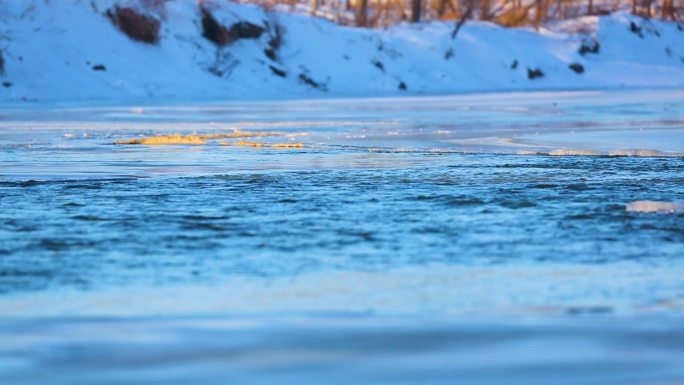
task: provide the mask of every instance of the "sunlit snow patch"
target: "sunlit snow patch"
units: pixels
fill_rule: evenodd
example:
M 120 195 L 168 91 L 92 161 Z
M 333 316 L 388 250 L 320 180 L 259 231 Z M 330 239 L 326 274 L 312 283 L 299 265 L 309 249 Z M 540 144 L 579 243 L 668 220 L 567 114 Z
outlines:
M 184 144 L 199 145 L 206 144 L 206 140 L 202 137 L 197 135 L 165 135 L 161 136 L 156 136 L 137 139 L 118 141 L 114 144 L 121 144 L 132 145 L 136 144 L 143 145 L 177 145 Z

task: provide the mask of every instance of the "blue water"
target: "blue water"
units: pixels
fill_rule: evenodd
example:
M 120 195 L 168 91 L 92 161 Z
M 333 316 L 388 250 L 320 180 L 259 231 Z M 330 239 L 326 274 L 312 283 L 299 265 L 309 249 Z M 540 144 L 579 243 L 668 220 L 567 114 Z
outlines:
M 547 262 L 551 261 L 598 264 L 629 260 L 662 264 L 680 258 L 684 241 L 681 215 L 646 215 L 624 211 L 626 202 L 643 199 L 671 200 L 684 194 L 684 158 L 662 159 L 413 154 L 408 162 L 405 155 L 396 153 L 397 163 L 409 163 L 401 168 L 301 171 L 263 171 L 199 177 L 101 178 L 36 181 L 7 181 L 0 184 L 3 228 L 0 252 L 3 258 L 0 292 L 55 289 L 66 287 L 89 289 L 133 283 L 160 285 L 182 282 L 220 281 L 225 275 L 276 276 L 332 270 L 378 270 L 431 263 L 449 264 Z M 274 152 L 268 156 L 298 156 Z M 326 156 L 344 156 L 330 151 Z
M 460 96 L 437 98 L 170 106 L 49 106 L 5 110 L 0 127 L 0 340 L 0 384 L 263 383 L 452 383 L 453 377 L 474 384 L 525 383 L 657 384 L 684 382 L 684 280 L 684 213 L 627 212 L 626 205 L 635 201 L 684 202 L 684 94 L 672 91 L 646 92 Z M 305 148 L 244 148 L 217 144 L 160 146 L 114 145 L 115 141 L 159 134 L 224 132 L 233 129 L 282 133 L 263 142 L 304 142 Z M 664 156 L 646 157 L 604 156 L 614 149 L 651 149 Z M 598 156 L 548 156 L 553 149 L 589 149 Z

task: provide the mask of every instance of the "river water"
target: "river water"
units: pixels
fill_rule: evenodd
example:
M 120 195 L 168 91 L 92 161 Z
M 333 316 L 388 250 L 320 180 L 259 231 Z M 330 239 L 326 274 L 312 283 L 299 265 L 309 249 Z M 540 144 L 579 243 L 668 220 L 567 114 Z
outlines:
M 93 104 L 10 106 L 0 110 L 0 341 L 0 384 L 225 384 L 463 383 L 471 384 L 684 384 L 684 91 L 660 90 L 492 94 L 430 97 L 117 106 Z M 115 143 L 171 134 L 222 135 L 253 134 L 240 145 L 235 138 L 205 137 L 204 144 L 150 145 Z

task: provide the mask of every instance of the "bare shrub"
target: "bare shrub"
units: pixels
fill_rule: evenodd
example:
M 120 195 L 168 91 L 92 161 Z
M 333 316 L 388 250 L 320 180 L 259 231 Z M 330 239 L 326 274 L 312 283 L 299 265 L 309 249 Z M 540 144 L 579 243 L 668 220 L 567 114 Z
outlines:
M 269 65 L 269 67 L 273 74 L 280 77 L 287 77 L 287 75 L 286 71 L 283 70 L 278 68 L 271 65 Z
M 160 21 L 151 16 L 143 14 L 132 8 L 128 7 L 123 7 L 115 6 L 106 12 L 106 14 L 117 28 L 133 40 L 156 45 L 159 41 Z
M 266 25 L 268 29 L 269 35 L 268 47 L 264 51 L 266 56 L 273 61 L 278 61 L 278 52 L 283 43 L 283 27 L 279 23 L 276 22 L 272 23 L 267 23 Z

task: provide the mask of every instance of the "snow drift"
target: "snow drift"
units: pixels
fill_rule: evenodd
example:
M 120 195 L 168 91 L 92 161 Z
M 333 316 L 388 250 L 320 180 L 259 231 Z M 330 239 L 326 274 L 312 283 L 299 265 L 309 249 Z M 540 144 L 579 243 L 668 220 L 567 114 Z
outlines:
M 475 91 L 609 88 L 626 87 L 684 87 L 684 27 L 678 24 L 637 18 L 626 14 L 585 18 L 552 24 L 538 31 L 526 28 L 510 29 L 481 21 L 464 25 L 456 39 L 451 39 L 452 23 L 440 22 L 401 25 L 382 30 L 351 28 L 308 16 L 268 12 L 258 7 L 224 2 L 185 0 L 152 1 L 76 0 L 70 2 L 17 0 L 0 4 L 0 102 L 41 101 L 112 101 L 156 99 L 259 99 L 305 97 L 445 93 Z

